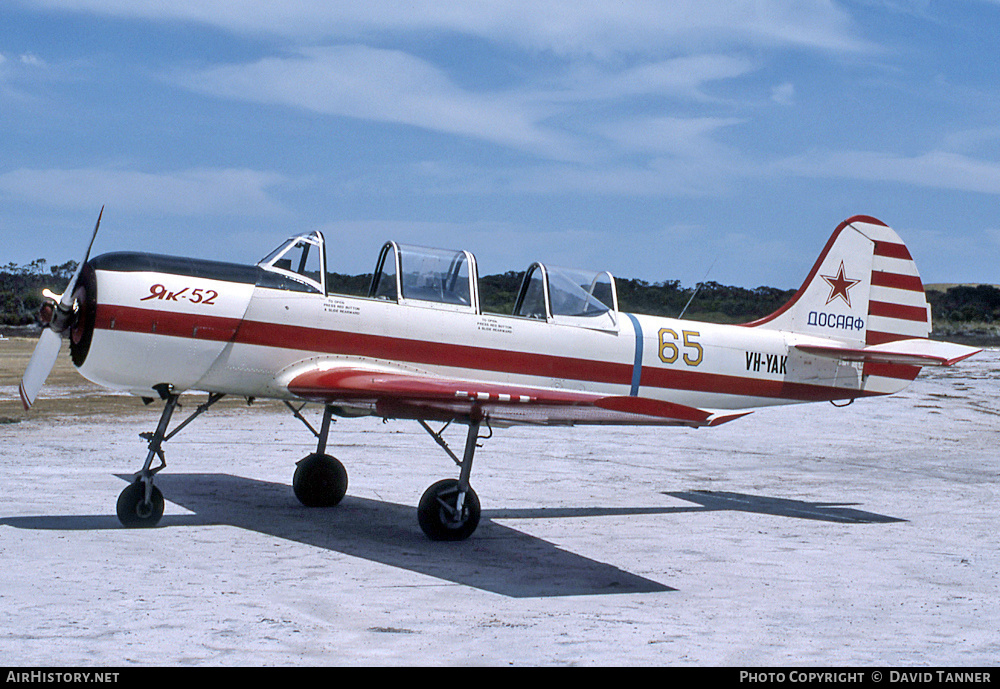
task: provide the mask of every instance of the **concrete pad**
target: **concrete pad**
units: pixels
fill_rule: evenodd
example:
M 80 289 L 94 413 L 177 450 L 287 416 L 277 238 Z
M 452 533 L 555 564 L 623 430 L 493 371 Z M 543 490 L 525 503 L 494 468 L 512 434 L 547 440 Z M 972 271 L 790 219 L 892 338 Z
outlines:
M 350 473 L 348 496 L 336 509 L 300 507 L 289 486 L 295 462 L 314 448 L 312 435 L 279 406 L 218 406 L 165 445 L 168 466 L 156 479 L 168 502 L 159 529 L 124 530 L 115 518 L 116 497 L 146 455 L 137 433 L 155 428 L 159 404 L 120 417 L 82 413 L 4 417 L 0 430 L 0 661 L 7 665 L 539 665 L 993 665 L 1000 656 L 1000 572 L 997 444 L 1000 425 L 1000 351 L 989 351 L 952 369 L 927 372 L 899 396 L 857 402 L 842 410 L 823 403 L 764 410 L 714 429 L 499 428 L 477 454 L 473 482 L 485 510 L 478 532 L 463 543 L 430 543 L 417 527 L 415 507 L 425 487 L 457 470 L 415 422 L 340 419 L 329 442 Z M 461 448 L 465 429 L 456 427 L 447 438 Z

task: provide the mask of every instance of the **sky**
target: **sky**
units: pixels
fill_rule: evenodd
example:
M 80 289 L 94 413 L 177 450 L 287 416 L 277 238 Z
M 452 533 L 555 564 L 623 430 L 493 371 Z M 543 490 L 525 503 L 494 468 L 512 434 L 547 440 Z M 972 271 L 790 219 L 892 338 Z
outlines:
M 0 264 L 80 259 L 101 206 L 106 208 L 93 253 L 135 250 L 253 264 L 292 234 L 319 229 L 326 236 L 328 270 L 352 274 L 370 272 L 385 240 L 471 250 L 483 275 L 526 268 L 531 262 L 609 271 L 622 278 L 798 288 L 836 225 L 855 214 L 875 216 L 898 231 L 911 250 L 925 283 L 1000 281 L 1000 0 L 753 0 L 562 0 L 368 0 L 362 3 L 325 0 L 3 0 L 0 10 Z

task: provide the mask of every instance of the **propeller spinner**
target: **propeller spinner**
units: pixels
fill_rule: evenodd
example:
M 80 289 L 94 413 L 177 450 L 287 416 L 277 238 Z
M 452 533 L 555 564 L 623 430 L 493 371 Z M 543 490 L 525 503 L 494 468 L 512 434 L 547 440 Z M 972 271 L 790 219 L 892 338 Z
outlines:
M 79 278 L 87 262 L 100 225 L 104 207 L 102 206 L 91 238 L 83 257 L 63 294 L 59 296 L 46 289 L 43 293 L 48 301 L 42 310 L 47 312 L 43 317 L 43 329 L 38 343 L 26 368 L 21 381 L 19 390 L 24 409 L 30 409 L 55 363 L 62 345 L 62 335 L 73 326 L 74 308 L 74 297 Z

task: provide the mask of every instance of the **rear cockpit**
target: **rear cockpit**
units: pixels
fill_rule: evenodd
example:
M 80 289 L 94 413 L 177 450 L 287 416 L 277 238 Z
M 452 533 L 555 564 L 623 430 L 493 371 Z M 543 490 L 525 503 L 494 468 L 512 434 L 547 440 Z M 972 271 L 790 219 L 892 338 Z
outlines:
M 481 300 L 479 276 L 475 256 L 469 251 L 432 248 L 388 241 L 381 249 L 366 296 L 371 299 L 390 301 L 404 305 L 478 314 L 491 309 L 483 305 L 493 303 L 488 294 Z M 618 300 L 615 280 L 611 273 L 586 271 L 534 263 L 525 272 L 511 314 L 496 314 L 602 330 L 616 331 L 618 326 Z M 324 237 L 316 231 L 290 238 L 257 264 L 275 287 L 327 294 L 327 281 Z
M 616 285 L 613 276 L 607 271 L 597 273 L 533 263 L 526 273 L 514 308 L 513 316 L 540 319 L 555 323 L 607 330 L 617 329 L 618 306 Z

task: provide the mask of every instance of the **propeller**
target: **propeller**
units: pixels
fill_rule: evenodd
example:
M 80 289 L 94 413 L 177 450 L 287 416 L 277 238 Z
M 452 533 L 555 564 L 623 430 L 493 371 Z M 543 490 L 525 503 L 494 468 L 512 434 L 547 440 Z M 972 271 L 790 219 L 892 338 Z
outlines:
M 62 335 L 71 327 L 74 314 L 74 295 L 79 278 L 87 262 L 100 225 L 104 207 L 102 206 L 92 235 L 83 258 L 62 295 L 57 295 L 48 290 L 42 291 L 47 300 L 42 313 L 48 313 L 39 341 L 26 368 L 21 381 L 19 391 L 25 411 L 30 409 L 56 361 L 62 344 Z

